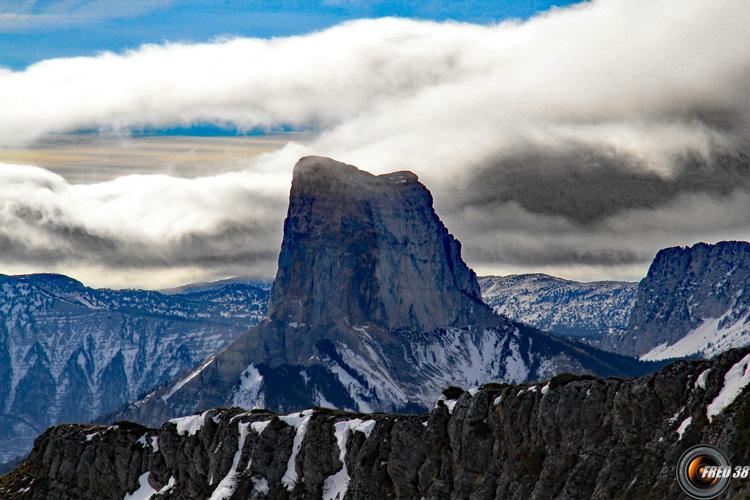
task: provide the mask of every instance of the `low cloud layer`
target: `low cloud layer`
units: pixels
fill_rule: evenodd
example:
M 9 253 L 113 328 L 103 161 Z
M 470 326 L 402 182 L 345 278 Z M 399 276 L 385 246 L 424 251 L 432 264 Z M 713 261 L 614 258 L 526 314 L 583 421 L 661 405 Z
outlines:
M 378 173 L 398 169 L 413 169 L 434 193 L 438 210 L 463 243 L 467 260 L 481 272 L 547 271 L 579 278 L 638 278 L 655 252 L 663 246 L 750 236 L 749 203 L 750 100 L 749 11 L 744 1 L 604 0 L 553 11 L 525 22 L 486 26 L 387 19 L 358 21 L 310 35 L 269 40 L 235 39 L 208 44 L 147 46 L 128 54 L 44 61 L 21 72 L 0 71 L 0 144 L 16 148 L 52 133 L 83 129 L 113 130 L 211 123 L 248 129 L 291 125 L 315 131 L 314 137 L 253 158 L 237 173 L 190 179 L 161 176 L 133 176 L 99 184 L 73 185 L 45 170 L 0 165 L 0 250 L 7 269 L 93 265 L 119 273 L 147 269 L 204 277 L 274 269 L 292 165 L 303 154 L 328 155 Z

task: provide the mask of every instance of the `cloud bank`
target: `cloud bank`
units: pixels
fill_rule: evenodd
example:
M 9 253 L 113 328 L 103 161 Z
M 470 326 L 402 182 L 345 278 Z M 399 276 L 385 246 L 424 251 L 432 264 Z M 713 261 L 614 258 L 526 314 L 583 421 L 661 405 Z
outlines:
M 8 147 L 27 144 L 50 133 L 84 129 L 112 130 L 210 123 L 248 129 L 293 126 L 316 131 L 314 138 L 253 159 L 242 172 L 187 180 L 162 176 L 133 176 L 93 185 L 72 185 L 48 172 L 25 167 L 0 166 L 0 248 L 6 265 L 93 265 L 108 269 L 192 269 L 207 275 L 236 274 L 237 268 L 274 270 L 292 164 L 303 154 L 329 155 L 377 173 L 398 169 L 413 169 L 434 192 L 439 212 L 464 244 L 466 259 L 481 272 L 543 270 L 580 278 L 638 277 L 659 247 L 750 236 L 750 168 L 749 11 L 744 1 L 598 0 L 565 9 L 556 9 L 525 22 L 509 22 L 491 26 L 388 19 L 354 21 L 318 33 L 277 39 L 231 39 L 208 44 L 147 46 L 125 54 L 43 61 L 20 72 L 0 71 L 0 143 Z

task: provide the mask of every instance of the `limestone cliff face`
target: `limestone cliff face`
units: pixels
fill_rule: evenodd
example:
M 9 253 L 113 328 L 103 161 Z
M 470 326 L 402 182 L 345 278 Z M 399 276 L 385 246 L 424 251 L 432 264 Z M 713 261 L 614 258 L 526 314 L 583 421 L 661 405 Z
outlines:
M 628 328 L 624 334 L 609 335 L 602 342 L 602 348 L 629 355 L 642 356 L 646 359 L 662 359 L 687 356 L 708 357 L 734 347 L 746 346 L 750 341 L 750 242 L 728 241 L 715 244 L 700 243 L 690 247 L 677 247 L 661 250 L 654 259 L 646 277 L 639 285 Z
M 361 411 L 414 411 L 427 409 L 448 385 L 478 386 L 489 380 L 515 382 L 544 378 L 563 371 L 603 375 L 634 375 L 658 368 L 556 338 L 497 316 L 481 301 L 476 276 L 461 259 L 460 246 L 433 211 L 431 193 L 408 171 L 376 176 L 327 158 L 303 158 L 295 167 L 277 277 L 272 288 L 268 318 L 209 361 L 131 406 L 117 417 L 157 426 L 169 418 L 221 406 L 264 407 L 277 411 L 291 411 L 316 405 Z
M 180 418 L 155 429 L 121 422 L 114 425 L 63 425 L 51 429 L 38 439 L 31 455 L 14 472 L 0 479 L 0 497 L 19 499 L 123 499 L 127 493 L 154 494 L 153 499 L 231 498 L 354 499 L 518 499 L 651 499 L 682 498 L 675 478 L 675 466 L 682 451 L 702 442 L 722 448 L 732 464 L 750 464 L 750 399 L 745 374 L 750 368 L 750 350 L 733 350 L 712 361 L 680 361 L 652 375 L 634 379 L 598 379 L 565 375 L 541 383 L 517 385 L 492 384 L 467 392 L 452 387 L 431 412 L 420 414 L 361 414 L 319 408 L 283 416 L 263 410 L 220 409 Z M 749 498 L 750 480 L 732 480 L 726 498 Z
M 412 172 L 398 172 L 377 176 L 327 158 L 307 157 L 300 160 L 295 167 L 277 274 L 270 301 L 270 319 L 314 326 L 336 324 L 358 325 L 373 324 L 387 330 L 431 331 L 437 328 L 475 324 L 483 306 L 475 273 L 462 261 L 460 243 L 450 234 L 433 209 L 431 195 Z

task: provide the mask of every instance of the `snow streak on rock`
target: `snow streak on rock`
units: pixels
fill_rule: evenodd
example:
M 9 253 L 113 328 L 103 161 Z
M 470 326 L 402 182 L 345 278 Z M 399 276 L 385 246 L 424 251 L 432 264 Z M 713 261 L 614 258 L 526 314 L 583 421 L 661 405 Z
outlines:
M 288 491 L 293 490 L 298 480 L 298 474 L 296 468 L 296 459 L 302 446 L 304 438 L 313 410 L 306 410 L 302 412 L 280 417 L 280 420 L 295 428 L 296 430 L 292 448 L 292 452 L 289 458 L 286 471 L 282 479 L 282 483 Z
M 732 404 L 737 397 L 750 382 L 750 353 L 741 360 L 730 368 L 725 375 L 724 379 L 724 383 L 720 392 L 712 402 L 708 406 L 706 410 L 706 415 L 711 422 L 714 417 L 718 415 L 727 407 Z
M 348 438 L 351 432 L 362 432 L 368 439 L 377 422 L 371 420 L 354 419 L 335 423 L 335 434 L 338 447 L 340 452 L 338 457 L 343 467 L 337 472 L 325 479 L 323 490 L 323 496 L 324 500 L 343 500 L 346 494 L 350 480 L 346 463 L 346 455 Z

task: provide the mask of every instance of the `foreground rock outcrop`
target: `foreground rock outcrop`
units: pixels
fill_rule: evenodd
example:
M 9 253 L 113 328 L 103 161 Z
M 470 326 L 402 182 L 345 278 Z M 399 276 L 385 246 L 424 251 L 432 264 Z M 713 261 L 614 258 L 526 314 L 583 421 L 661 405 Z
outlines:
M 170 421 L 157 430 L 123 422 L 112 425 L 65 425 L 52 428 L 37 440 L 34 451 L 19 468 L 0 479 L 0 497 L 22 499 L 123 499 L 128 494 L 153 494 L 152 499 L 232 498 L 461 499 L 528 498 L 532 499 L 627 498 L 650 499 L 680 498 L 674 467 L 682 451 L 701 442 L 721 448 L 735 465 L 750 463 L 750 350 L 733 350 L 712 361 L 680 361 L 646 377 L 624 380 L 561 375 L 543 383 L 517 385 L 489 384 L 478 390 L 449 389 L 429 414 L 360 414 L 318 408 L 290 415 L 277 415 L 264 410 L 218 409 Z M 750 480 L 735 479 L 730 485 L 728 498 L 746 498 L 750 493 Z
M 266 407 L 276 411 L 291 411 L 318 405 L 358 411 L 425 411 L 449 385 L 477 386 L 492 379 L 510 383 L 547 378 L 563 371 L 609 376 L 634 376 L 659 367 L 554 337 L 495 315 L 481 299 L 477 278 L 461 258 L 461 247 L 434 212 L 430 191 L 409 171 L 376 176 L 327 158 L 307 157 L 295 166 L 277 276 L 272 287 L 268 318 L 209 361 L 121 412 L 116 418 L 156 426 L 170 418 L 216 407 Z

